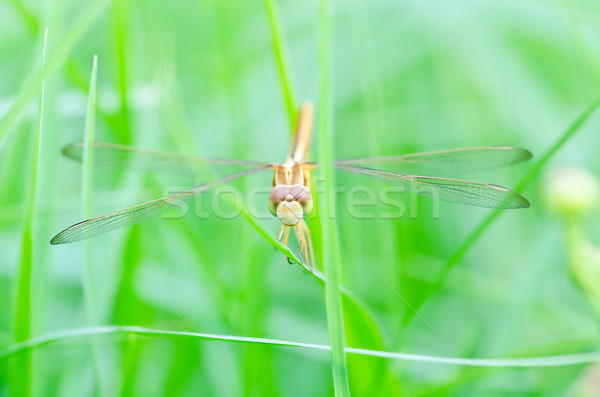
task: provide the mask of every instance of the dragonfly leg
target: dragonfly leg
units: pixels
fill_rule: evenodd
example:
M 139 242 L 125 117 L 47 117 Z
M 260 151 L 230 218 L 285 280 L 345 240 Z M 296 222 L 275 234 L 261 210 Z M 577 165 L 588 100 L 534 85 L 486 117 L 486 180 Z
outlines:
M 283 241 L 282 239 L 283 244 L 287 246 L 288 244 L 289 237 L 290 233 L 290 227 L 284 226 L 285 230 L 283 234 Z
M 293 228 L 299 245 L 299 249 L 297 254 L 300 259 L 302 260 L 302 254 L 304 250 L 304 246 L 305 242 L 304 240 L 302 231 L 298 225 L 295 225 Z
M 279 232 L 278 231 L 277 239 L 280 241 L 282 241 L 282 237 L 286 228 L 286 226 L 282 224 L 282 225 Z
M 314 245 L 313 247 L 311 232 L 309 228 L 304 219 L 302 219 L 300 223 L 300 227 L 301 227 L 305 237 L 307 243 L 308 251 L 310 258 L 310 264 L 313 269 L 314 269 L 315 263 L 316 265 L 314 254 Z
M 303 263 L 305 263 L 312 272 L 312 265 L 309 261 L 307 240 L 303 229 L 299 223 L 298 225 L 294 226 L 294 230 L 300 247 L 298 253 L 298 255 Z M 304 254 L 304 258 L 302 258 L 302 254 Z
M 286 226 L 287 225 L 282 225 L 279 232 L 277 236 L 278 240 L 282 242 L 283 244 L 287 246 L 288 244 L 290 231 L 290 227 Z M 290 265 L 294 264 L 293 263 L 289 257 L 285 257 Z

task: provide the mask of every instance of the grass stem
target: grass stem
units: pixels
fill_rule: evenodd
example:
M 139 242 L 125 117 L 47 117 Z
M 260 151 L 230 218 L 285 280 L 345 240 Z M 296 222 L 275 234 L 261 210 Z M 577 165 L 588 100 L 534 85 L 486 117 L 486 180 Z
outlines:
M 280 17 L 275 0 L 265 0 L 265 4 L 267 9 L 273 40 L 274 49 L 281 80 L 284 99 L 290 125 L 290 132 L 293 132 L 296 125 L 297 115 L 297 108 L 292 77 L 287 47 L 280 21 Z
M 319 31 L 319 68 L 317 130 L 319 147 L 318 154 L 318 159 L 320 163 L 320 180 L 324 180 L 324 193 L 319 204 L 321 233 L 322 239 L 321 243 L 323 263 L 325 275 L 325 295 L 327 318 L 332 357 L 334 387 L 336 396 L 350 396 L 347 368 L 346 354 L 344 350 L 345 341 L 342 303 L 339 285 L 339 274 L 341 270 L 341 256 L 335 212 L 335 195 L 333 194 L 335 185 L 335 174 L 332 166 L 333 152 L 332 104 L 331 85 L 331 60 L 330 5 L 328 0 L 321 0 L 320 4 L 318 25 Z
M 44 97 L 44 76 L 45 56 L 48 32 L 46 28 L 43 41 L 41 71 L 41 90 L 39 98 L 37 128 L 34 137 L 29 180 L 22 234 L 21 251 L 17 270 L 18 274 L 17 281 L 16 301 L 14 325 L 14 340 L 19 343 L 29 339 L 32 334 L 32 294 L 33 276 L 35 261 L 35 223 L 38 201 L 38 185 L 42 140 Z M 15 359 L 12 370 L 11 394 L 17 396 L 30 396 L 32 391 L 32 361 L 31 352 L 27 351 Z
M 95 140 L 95 115 L 97 83 L 97 56 L 94 55 L 89 88 L 84 137 L 82 177 L 82 213 L 83 219 L 88 219 L 92 217 L 92 201 L 94 181 L 94 157 L 93 144 Z M 93 240 L 87 240 L 85 246 L 85 268 L 83 276 L 83 282 L 87 316 L 90 326 L 97 326 L 97 310 L 95 298 L 93 255 Z M 99 344 L 96 336 L 91 336 L 92 360 L 96 382 L 95 387 L 96 391 L 103 391 L 102 381 Z

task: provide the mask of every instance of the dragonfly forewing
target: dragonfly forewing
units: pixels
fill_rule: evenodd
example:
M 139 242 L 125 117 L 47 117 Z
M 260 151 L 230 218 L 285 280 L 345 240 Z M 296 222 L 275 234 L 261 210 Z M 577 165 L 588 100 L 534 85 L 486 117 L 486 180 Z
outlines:
M 51 243 L 53 245 L 70 243 L 94 237 L 101 234 L 114 230 L 139 223 L 147 219 L 158 216 L 171 208 L 169 204 L 171 204 L 178 200 L 186 199 L 201 191 L 205 191 L 218 184 L 234 179 L 269 169 L 270 165 L 261 165 L 260 167 L 234 174 L 206 184 L 195 187 L 191 189 L 124 209 L 83 221 L 73 225 L 62 231 L 52 238 Z
M 165 173 L 171 175 L 186 175 L 195 178 L 196 183 L 206 183 L 220 178 L 252 169 L 269 166 L 269 164 L 259 162 L 230 159 L 210 159 L 181 155 L 173 153 L 143 149 L 117 144 L 97 142 L 93 144 L 94 156 L 94 165 L 116 169 L 134 169 L 139 171 L 157 173 Z M 63 147 L 63 154 L 72 159 L 81 161 L 83 157 L 83 142 L 76 142 Z
M 452 179 L 410 175 L 341 164 L 336 164 L 336 168 L 348 171 L 384 179 L 404 187 L 410 192 L 421 195 L 425 195 L 445 201 L 470 205 L 489 208 L 508 209 L 526 208 L 531 205 L 523 196 L 509 189 L 499 186 L 488 184 Z
M 510 146 L 490 146 L 482 147 L 439 151 L 393 156 L 389 156 L 370 158 L 349 159 L 337 160 L 335 164 L 344 165 L 354 165 L 359 167 L 375 169 L 405 174 L 438 177 L 456 176 L 457 174 L 506 166 L 530 159 L 532 156 L 530 152 L 524 149 Z

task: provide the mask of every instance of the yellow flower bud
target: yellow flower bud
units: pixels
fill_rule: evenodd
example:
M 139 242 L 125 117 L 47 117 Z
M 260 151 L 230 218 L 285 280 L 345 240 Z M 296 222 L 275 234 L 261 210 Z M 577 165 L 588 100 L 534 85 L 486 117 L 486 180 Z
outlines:
M 597 205 L 600 197 L 600 189 L 598 177 L 586 170 L 582 168 L 571 166 L 564 166 L 553 170 L 546 175 L 543 188 L 545 200 L 550 208 L 560 213 L 567 215 L 579 215 L 590 211 Z

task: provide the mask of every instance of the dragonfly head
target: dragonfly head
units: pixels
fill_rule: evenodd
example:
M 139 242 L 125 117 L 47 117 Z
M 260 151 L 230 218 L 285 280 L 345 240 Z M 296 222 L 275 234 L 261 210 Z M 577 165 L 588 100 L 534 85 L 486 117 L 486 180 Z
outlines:
M 306 186 L 298 184 L 296 185 L 278 185 L 273 188 L 269 196 L 268 203 L 268 208 L 272 215 L 277 217 L 285 226 L 293 226 L 297 224 L 302 220 L 303 216 L 311 211 L 313 203 L 310 191 Z

